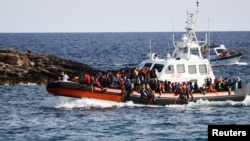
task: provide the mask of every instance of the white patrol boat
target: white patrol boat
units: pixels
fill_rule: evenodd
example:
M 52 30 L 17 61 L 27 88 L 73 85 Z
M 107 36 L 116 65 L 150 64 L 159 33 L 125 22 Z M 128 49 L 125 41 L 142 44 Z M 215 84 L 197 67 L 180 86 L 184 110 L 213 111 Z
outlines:
M 148 67 L 152 70 L 156 69 L 157 79 L 161 81 L 182 82 L 189 82 L 187 81 L 197 82 L 200 87 L 205 83 L 207 79 L 214 81 L 215 77 L 209 61 L 209 60 L 204 58 L 200 49 L 207 45 L 207 35 L 205 35 L 205 41 L 198 41 L 195 31 L 195 25 L 197 22 L 197 18 L 199 3 L 197 0 L 197 9 L 195 13 L 187 12 L 187 16 L 186 27 L 185 26 L 186 33 L 182 35 L 181 40 L 177 41 L 176 42 L 173 35 L 173 44 L 175 48 L 172 54 L 173 55 L 167 54 L 165 59 L 159 59 L 156 53 L 152 53 L 149 60 L 145 60 L 139 65 L 139 69 L 143 69 L 144 67 Z

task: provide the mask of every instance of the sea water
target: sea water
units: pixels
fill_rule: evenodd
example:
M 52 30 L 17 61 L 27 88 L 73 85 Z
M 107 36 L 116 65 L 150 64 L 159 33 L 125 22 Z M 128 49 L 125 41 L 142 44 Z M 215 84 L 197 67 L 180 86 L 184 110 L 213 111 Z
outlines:
M 21 84 L 17 85 L 4 85 L 0 86 L 0 140 L 43 140 L 58 140 L 115 141 L 119 140 L 123 141 L 172 140 L 207 140 L 207 129 L 209 124 L 250 124 L 249 119 L 250 95 L 242 102 L 234 102 L 230 101 L 216 102 L 203 101 L 191 102 L 186 105 L 148 106 L 135 104 L 132 102 L 120 103 L 89 99 L 79 99 L 60 97 L 55 97 L 46 91 L 46 86 L 41 86 L 34 84 Z M 31 50 L 34 53 L 55 55 L 59 57 L 85 63 L 97 69 L 105 70 L 114 69 L 119 69 L 127 64 L 132 67 L 136 67 L 142 60 L 147 58 L 147 54 L 150 52 L 149 45 L 151 39 L 151 51 L 158 53 L 160 57 L 164 57 L 168 53 L 172 51 L 172 33 L 7 33 L 2 33 L 0 36 L 0 48 L 12 48 L 23 51 Z M 224 76 L 229 78 L 240 77 L 243 82 L 250 83 L 249 65 L 250 61 L 249 55 L 250 39 L 250 32 L 211 32 L 211 41 L 224 44 L 229 49 L 239 50 L 243 51 L 243 55 L 239 63 L 235 64 L 213 67 L 216 76 Z M 198 37 L 203 37 L 203 33 L 198 33 Z

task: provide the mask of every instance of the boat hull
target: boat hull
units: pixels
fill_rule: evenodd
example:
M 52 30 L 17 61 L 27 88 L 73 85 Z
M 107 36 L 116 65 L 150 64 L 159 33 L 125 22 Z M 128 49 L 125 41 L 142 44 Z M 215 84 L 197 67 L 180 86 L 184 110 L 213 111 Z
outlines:
M 153 94 L 153 96 L 146 98 L 142 98 L 140 94 L 136 91 L 133 91 L 133 93 L 129 95 L 124 96 L 120 89 L 118 89 L 106 88 L 105 92 L 98 88 L 94 88 L 93 92 L 91 86 L 74 82 L 64 82 L 56 81 L 58 82 L 53 82 L 48 84 L 47 87 L 47 91 L 52 94 L 56 96 L 62 96 L 78 98 L 89 98 L 103 100 L 118 102 L 126 102 L 131 101 L 135 104 L 153 105 L 157 105 L 162 106 L 174 104 L 188 104 L 190 100 L 191 101 L 195 102 L 199 100 L 218 101 L 242 101 L 245 99 L 249 92 L 249 88 L 246 84 L 242 83 L 242 88 L 237 90 L 233 92 L 229 95 L 229 92 L 225 91 L 219 92 L 211 92 L 203 94 L 204 93 L 194 93 L 193 95 L 193 99 L 189 98 L 189 99 L 185 98 L 181 98 L 177 95 L 173 93 L 163 93 L 159 98 L 158 93 Z
M 107 91 L 105 92 L 100 89 L 96 88 L 92 91 L 92 89 L 90 85 L 87 85 L 74 82 L 63 82 L 57 81 L 59 82 L 53 82 L 48 84 L 46 88 L 48 92 L 56 96 L 63 96 L 77 98 L 90 98 L 104 100 L 117 102 L 121 102 L 123 99 L 123 95 L 117 91 L 113 92 L 111 91 Z
M 141 98 L 141 97 L 137 95 L 133 95 L 129 97 L 124 97 L 124 102 L 131 101 L 134 103 L 139 104 L 154 105 L 163 106 L 175 104 L 181 105 L 184 104 L 188 104 L 188 100 L 186 99 L 182 99 L 177 96 L 168 96 L 164 97 L 166 96 L 159 97 L 155 96 L 148 98 Z
M 246 94 L 238 94 L 234 93 L 230 95 L 229 94 L 228 92 L 218 92 L 216 93 L 200 94 L 194 94 L 194 102 L 195 102 L 199 100 L 215 101 L 236 101 L 241 102 L 239 101 L 244 101 L 244 100 L 246 96 Z

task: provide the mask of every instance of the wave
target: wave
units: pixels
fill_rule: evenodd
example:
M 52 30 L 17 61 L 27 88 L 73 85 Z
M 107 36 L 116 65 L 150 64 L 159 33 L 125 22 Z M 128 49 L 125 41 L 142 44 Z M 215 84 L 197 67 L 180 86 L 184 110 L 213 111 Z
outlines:
M 36 83 L 32 83 L 28 82 L 29 83 L 23 83 L 21 82 L 16 85 L 25 86 L 40 86 Z M 12 86 L 10 84 L 6 83 L 3 85 L 8 86 Z
M 236 62 L 238 63 L 233 63 L 229 65 L 234 65 L 245 66 L 249 64 L 246 62 Z
M 40 86 L 36 83 L 32 83 L 28 82 L 29 83 L 21 83 L 23 82 L 19 83 L 18 85 L 31 86 Z

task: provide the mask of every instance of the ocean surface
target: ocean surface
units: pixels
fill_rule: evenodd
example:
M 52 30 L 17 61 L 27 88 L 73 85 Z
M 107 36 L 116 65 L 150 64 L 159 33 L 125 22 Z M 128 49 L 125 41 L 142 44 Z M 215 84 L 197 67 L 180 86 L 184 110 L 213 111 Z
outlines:
M 207 129 L 209 124 L 232 124 L 241 125 L 250 124 L 250 95 L 242 102 L 234 102 L 230 101 L 218 102 L 199 101 L 194 103 L 192 102 L 187 105 L 169 105 L 161 107 L 153 106 L 136 105 L 131 102 L 125 103 L 114 103 L 96 100 L 86 99 L 77 99 L 51 96 L 46 90 L 46 86 L 41 86 L 34 84 L 22 84 L 16 85 L 0 85 L 0 140 L 23 141 L 49 141 L 64 140 L 71 141 L 75 140 L 90 141 L 142 141 L 189 140 L 200 141 L 207 140 Z M 137 67 L 140 62 L 147 58 L 147 54 L 150 52 L 149 43 L 151 40 L 151 51 L 158 53 L 158 56 L 164 57 L 173 51 L 172 40 L 172 33 L 158 32 L 160 33 L 148 33 L 143 33 L 0 33 L 0 48 L 13 48 L 22 51 L 31 50 L 33 53 L 54 55 L 59 57 L 76 61 L 87 64 L 94 68 L 104 70 L 112 70 L 122 68 L 127 64 L 132 67 Z M 215 75 L 231 78 L 239 76 L 245 83 L 250 83 L 250 50 L 250 32 L 211 32 L 211 42 L 223 44 L 230 50 L 242 51 L 244 53 L 239 63 L 235 64 L 213 67 Z M 204 39 L 205 37 L 203 32 L 197 32 L 198 39 Z M 175 33 L 176 38 L 180 36 L 180 33 Z

